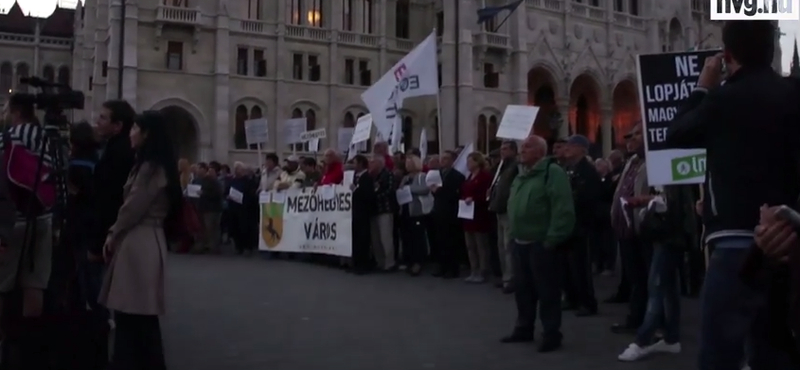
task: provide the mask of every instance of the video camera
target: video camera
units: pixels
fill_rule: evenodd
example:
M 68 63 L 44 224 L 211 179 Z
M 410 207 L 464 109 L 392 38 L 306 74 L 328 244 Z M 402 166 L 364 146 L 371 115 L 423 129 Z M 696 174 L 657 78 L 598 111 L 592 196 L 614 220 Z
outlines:
M 45 124 L 66 127 L 69 123 L 63 113 L 64 110 L 77 109 L 83 109 L 85 98 L 83 91 L 73 90 L 69 85 L 65 84 L 51 82 L 37 77 L 20 78 L 20 83 L 31 87 L 40 89 L 41 92 L 33 94 L 22 94 L 25 100 L 36 106 L 36 109 L 45 111 Z

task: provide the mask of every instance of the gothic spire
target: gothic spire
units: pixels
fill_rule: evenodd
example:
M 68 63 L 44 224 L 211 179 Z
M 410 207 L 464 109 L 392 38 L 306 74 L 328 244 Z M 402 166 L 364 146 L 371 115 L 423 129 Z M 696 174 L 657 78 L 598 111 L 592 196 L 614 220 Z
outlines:
M 790 74 L 793 76 L 800 77 L 800 55 L 798 52 L 798 47 L 797 38 L 795 38 L 794 48 L 793 53 L 791 65 Z

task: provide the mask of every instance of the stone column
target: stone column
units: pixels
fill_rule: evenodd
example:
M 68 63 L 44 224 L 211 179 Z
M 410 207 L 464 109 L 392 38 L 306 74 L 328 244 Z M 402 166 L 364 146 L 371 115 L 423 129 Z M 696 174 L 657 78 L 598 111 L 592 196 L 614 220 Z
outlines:
M 459 42 L 460 48 L 458 55 L 459 61 L 459 81 L 457 81 L 457 87 L 459 92 L 458 117 L 459 132 L 457 145 L 465 145 L 476 142 L 477 132 L 475 123 L 476 118 L 473 95 L 473 47 L 471 27 L 474 21 L 474 17 L 472 0 L 456 0 L 461 2 L 459 14 L 461 27 L 461 38 Z
M 561 97 L 557 103 L 558 110 L 561 115 L 562 123 L 558 130 L 557 139 L 566 138 L 569 134 L 570 121 L 569 112 L 569 96 Z
M 612 136 L 613 128 L 613 110 L 611 106 L 604 106 L 601 111 L 602 152 L 604 157 L 608 155 L 613 149 L 614 139 Z
M 121 56 L 119 52 L 121 40 L 120 39 L 122 27 L 122 0 L 111 0 L 109 4 L 108 20 L 109 20 L 107 58 L 108 63 L 106 83 L 106 99 L 115 99 L 120 98 L 123 92 L 119 90 L 118 84 L 119 78 L 119 65 Z
M 230 22 L 227 12 L 220 11 L 216 18 L 215 51 L 215 59 L 214 72 L 215 84 L 213 116 L 209 117 L 205 125 L 199 124 L 198 138 L 202 148 L 209 147 L 213 150 L 213 157 L 222 160 L 227 161 L 232 138 L 230 106 L 230 85 L 229 81 L 231 53 L 229 48 L 230 42 Z M 213 140 L 208 136 L 213 135 Z M 212 132 L 202 132 L 208 130 Z
M 509 35 L 512 48 L 511 52 L 510 65 L 507 70 L 512 71 L 511 76 L 517 76 L 510 81 L 513 85 L 512 100 L 513 104 L 525 105 L 528 101 L 528 95 L 527 76 L 529 68 L 527 41 L 528 28 L 527 25 L 527 11 L 523 9 L 515 12 L 509 20 Z
M 661 40 L 659 33 L 659 29 L 658 20 L 652 20 L 648 22 L 646 33 L 649 47 L 645 47 L 652 53 L 657 53 L 661 52 L 662 45 Z
M 136 109 L 140 110 L 150 107 L 139 107 L 137 102 L 138 88 L 138 42 L 139 28 L 138 5 L 134 4 L 126 3 L 125 20 L 125 33 L 123 63 L 123 87 L 122 96 Z
M 275 90 L 275 105 L 272 110 L 272 121 L 269 127 L 271 134 L 269 140 L 272 146 L 273 150 L 279 153 L 286 151 L 286 147 L 282 138 L 282 130 L 278 129 L 282 127 L 285 120 L 289 115 L 290 107 L 288 107 L 285 97 L 285 77 L 286 63 L 288 55 L 286 48 L 285 34 L 286 26 L 286 17 L 279 17 L 277 28 L 277 35 L 275 59 L 271 62 L 275 68 L 276 77 Z M 276 1 L 277 5 L 277 14 L 286 14 L 286 1 Z
M 388 0 L 379 0 L 376 8 L 378 27 L 378 34 L 380 37 L 379 46 L 380 44 L 379 59 L 378 64 L 380 72 L 387 70 L 391 66 L 387 66 L 388 61 L 387 52 L 387 44 L 389 35 L 388 18 Z
M 443 1 L 443 7 L 444 25 L 442 31 L 440 61 L 442 65 L 442 85 L 440 88 L 440 108 L 441 114 L 440 121 L 439 144 L 440 150 L 446 150 L 454 148 L 457 144 L 456 131 L 456 126 L 458 123 L 458 114 L 456 104 L 456 91 L 455 70 L 457 57 L 455 41 L 457 36 L 454 30 L 455 20 L 455 1 Z
M 331 42 L 329 50 L 328 69 L 329 84 L 328 85 L 328 115 L 326 128 L 327 132 L 326 139 L 321 140 L 319 149 L 323 152 L 327 148 L 333 148 L 338 151 L 336 147 L 338 140 L 338 128 L 343 117 L 338 105 L 337 104 L 337 92 L 340 75 L 340 68 L 338 48 L 338 34 L 342 28 L 343 0 L 333 0 L 329 3 L 331 8 L 328 14 L 332 14 L 331 31 Z
M 40 76 L 42 73 L 41 69 L 40 52 L 41 35 L 40 34 L 41 28 L 41 24 L 38 22 L 36 22 L 34 38 L 34 54 L 32 70 L 29 71 L 31 76 Z
M 365 25 L 363 21 L 363 14 L 365 10 L 363 1 L 354 1 L 352 5 L 351 11 L 352 23 L 352 31 L 360 33 L 366 33 Z

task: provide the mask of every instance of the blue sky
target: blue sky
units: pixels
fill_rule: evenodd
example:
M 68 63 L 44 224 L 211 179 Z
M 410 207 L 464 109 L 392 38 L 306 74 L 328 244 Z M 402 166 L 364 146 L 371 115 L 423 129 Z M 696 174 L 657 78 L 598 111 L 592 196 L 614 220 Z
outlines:
M 781 44 L 783 52 L 783 58 L 782 62 L 784 71 L 788 71 L 790 65 L 795 39 L 800 37 L 800 21 L 780 21 L 780 27 L 785 34 L 781 40 Z M 46 16 L 50 14 L 58 3 L 64 6 L 75 6 L 78 0 L 18 0 L 25 13 L 29 12 L 34 15 L 42 16 Z M 13 5 L 14 0 L 0 0 L 0 9 L 8 9 Z

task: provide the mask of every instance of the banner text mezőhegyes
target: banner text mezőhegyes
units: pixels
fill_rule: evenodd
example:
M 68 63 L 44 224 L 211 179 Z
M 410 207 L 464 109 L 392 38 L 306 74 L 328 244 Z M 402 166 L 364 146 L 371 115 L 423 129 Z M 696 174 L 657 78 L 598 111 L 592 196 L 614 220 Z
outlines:
M 682 78 L 681 82 L 659 84 L 650 86 L 644 86 L 645 100 L 645 104 L 652 103 L 679 102 L 687 99 L 696 86 L 696 80 L 700 73 L 701 69 L 699 59 L 697 55 L 680 55 L 675 57 L 675 70 L 677 78 Z M 670 106 L 661 106 L 647 108 L 647 123 L 652 124 L 671 122 L 677 112 L 678 107 L 674 105 Z M 667 127 L 666 126 L 648 128 L 648 134 L 650 142 L 665 142 Z
M 286 213 L 304 213 L 342 211 L 346 212 L 351 210 L 352 204 L 352 193 L 337 193 L 333 199 L 324 200 L 320 194 L 314 193 L 302 193 L 295 197 L 291 197 L 287 198 Z M 315 240 L 336 240 L 337 236 L 337 224 L 334 222 L 322 222 L 316 217 L 313 221 L 307 221 L 303 224 L 306 240 L 310 241 Z

